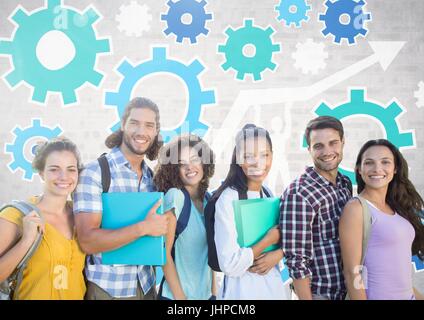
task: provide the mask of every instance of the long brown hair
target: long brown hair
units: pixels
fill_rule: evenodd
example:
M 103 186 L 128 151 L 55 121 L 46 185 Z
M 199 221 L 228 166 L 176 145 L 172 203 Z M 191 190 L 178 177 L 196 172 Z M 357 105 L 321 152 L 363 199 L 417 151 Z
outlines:
M 209 186 L 209 181 L 215 172 L 214 156 L 213 152 L 205 141 L 196 135 L 192 134 L 185 134 L 175 138 L 161 148 L 158 161 L 158 164 L 155 170 L 154 181 L 158 191 L 166 192 L 172 188 L 183 189 L 184 185 L 180 177 L 179 170 L 180 165 L 179 163 L 181 150 L 187 146 L 197 151 L 197 155 L 202 159 L 203 177 L 199 185 L 198 195 L 203 199 Z
M 359 169 L 361 165 L 364 152 L 371 147 L 376 146 L 385 146 L 391 151 L 394 157 L 396 171 L 391 182 L 389 184 L 386 196 L 386 203 L 401 216 L 410 222 L 414 228 L 416 233 L 412 248 L 412 254 L 418 255 L 421 260 L 424 260 L 424 226 L 421 220 L 424 219 L 424 214 L 423 212 L 424 204 L 423 200 L 408 177 L 408 165 L 405 159 L 396 146 L 385 139 L 367 141 L 360 150 L 356 161 L 355 170 L 355 174 L 358 187 L 358 194 L 362 192 L 365 187 L 365 183 L 359 173 Z
M 147 98 L 143 97 L 136 97 L 131 100 L 126 107 L 121 121 L 124 127 L 131 112 L 131 110 L 136 108 L 143 109 L 148 109 L 154 112 L 156 116 L 156 121 L 157 131 L 160 132 L 160 118 L 159 109 L 157 105 L 151 100 Z M 159 151 L 163 144 L 162 137 L 158 132 L 152 144 L 148 150 L 146 155 L 149 160 L 153 160 L 157 159 Z M 110 149 L 121 145 L 123 141 L 123 132 L 120 127 L 119 129 L 108 136 L 105 141 L 105 145 Z

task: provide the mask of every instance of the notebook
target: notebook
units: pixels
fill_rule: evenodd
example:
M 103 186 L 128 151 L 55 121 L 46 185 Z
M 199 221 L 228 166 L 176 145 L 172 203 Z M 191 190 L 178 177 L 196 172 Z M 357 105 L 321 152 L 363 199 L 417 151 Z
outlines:
M 102 229 L 117 229 L 134 224 L 145 219 L 149 210 L 159 199 L 163 199 L 163 192 L 135 192 L 133 193 L 102 193 L 102 200 L 103 207 L 102 224 Z M 164 236 L 152 237 L 154 236 L 144 236 L 120 248 L 110 251 L 102 253 L 102 263 L 106 265 L 118 264 L 129 265 L 164 265 L 166 261 L 165 241 Z M 163 206 L 161 205 L 157 211 L 158 214 L 163 214 Z

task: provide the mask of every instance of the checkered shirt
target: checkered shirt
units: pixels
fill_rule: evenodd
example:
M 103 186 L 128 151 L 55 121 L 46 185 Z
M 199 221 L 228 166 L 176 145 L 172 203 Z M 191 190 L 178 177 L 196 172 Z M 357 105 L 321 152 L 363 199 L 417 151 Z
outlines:
M 101 253 L 87 256 L 86 267 L 85 269 L 87 280 L 96 284 L 110 294 L 112 297 L 119 298 L 136 296 L 138 280 L 144 293 L 148 292 L 155 282 L 155 276 L 153 266 L 107 265 L 102 265 Z M 140 182 L 136 173 L 132 170 L 128 161 L 118 147 L 114 147 L 106 156 L 110 167 L 111 181 L 109 192 L 128 192 L 155 191 L 156 189 L 153 183 L 153 178 L 148 168 L 147 164 L 143 161 L 142 166 L 142 178 Z M 79 182 L 73 197 L 74 203 L 74 214 L 86 213 L 85 214 L 102 212 L 102 193 L 101 170 L 97 160 L 88 164 L 81 173 L 79 178 Z
M 332 300 L 343 299 L 346 291 L 341 263 L 341 256 L 338 232 L 339 219 L 344 206 L 351 197 L 351 183 L 348 177 L 338 173 L 335 186 L 319 174 L 311 167 L 307 167 L 305 173 L 291 183 L 282 195 L 280 211 L 280 225 L 282 232 L 282 247 L 285 253 L 286 262 L 293 279 L 311 278 L 311 293 L 324 296 Z

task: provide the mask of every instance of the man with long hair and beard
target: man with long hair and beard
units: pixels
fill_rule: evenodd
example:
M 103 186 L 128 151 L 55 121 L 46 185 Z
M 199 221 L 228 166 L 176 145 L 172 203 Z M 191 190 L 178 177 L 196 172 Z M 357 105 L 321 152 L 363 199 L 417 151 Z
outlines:
M 350 179 L 338 172 L 339 165 L 343 158 L 344 134 L 342 123 L 337 118 L 326 116 L 321 116 L 310 121 L 306 127 L 305 136 L 314 165 L 306 168 L 305 172 L 288 186 L 281 199 L 281 212 L 280 219 L 282 246 L 293 282 L 296 293 L 300 299 L 329 300 L 338 300 L 343 299 L 346 293 L 341 263 L 340 245 L 338 235 L 338 224 L 341 213 L 345 204 L 352 196 L 352 185 Z
M 123 228 L 113 230 L 101 229 L 102 213 L 102 205 L 101 196 L 103 192 L 148 192 L 155 191 L 152 171 L 143 160 L 147 157 L 150 161 L 156 159 L 161 146 L 159 109 L 155 103 L 146 98 L 134 98 L 128 104 L 123 114 L 120 129 L 106 138 L 105 145 L 112 150 L 104 156 L 109 166 L 111 179 L 108 190 L 103 190 L 102 175 L 99 159 L 88 164 L 81 173 L 79 182 L 74 197 L 74 211 L 79 243 L 82 249 L 87 255 L 86 267 L 87 287 L 86 299 L 104 300 L 113 299 L 156 299 L 155 280 L 153 266 L 103 265 L 100 253 L 116 249 L 125 245 L 143 236 L 160 236 L 166 234 L 168 221 L 166 216 L 156 214 L 160 201 L 151 208 L 145 220 Z

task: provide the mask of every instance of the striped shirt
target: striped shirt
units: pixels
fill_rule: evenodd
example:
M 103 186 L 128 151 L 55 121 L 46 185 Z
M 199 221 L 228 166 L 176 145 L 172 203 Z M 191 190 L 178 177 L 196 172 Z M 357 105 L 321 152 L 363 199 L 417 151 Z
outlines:
M 101 254 L 95 254 L 87 257 L 86 265 L 85 269 L 87 280 L 96 284 L 111 295 L 112 297 L 119 298 L 136 296 L 138 280 L 145 295 L 155 283 L 155 274 L 152 266 L 107 265 L 102 264 Z M 109 192 L 128 192 L 155 191 L 152 174 L 144 160 L 142 163 L 142 177 L 140 181 L 136 173 L 132 170 L 130 164 L 118 147 L 114 147 L 106 156 L 110 167 L 111 180 Z M 102 191 L 101 170 L 97 160 L 88 164 L 81 173 L 79 177 L 79 182 L 73 197 L 74 203 L 74 214 L 86 213 L 102 213 Z
M 291 276 L 295 279 L 311 278 L 311 293 L 333 299 L 343 299 L 346 292 L 342 270 L 338 228 L 339 220 L 344 206 L 351 197 L 351 183 L 348 177 L 338 173 L 335 186 L 319 174 L 311 167 L 307 167 L 305 173 L 291 183 L 282 195 L 280 211 L 280 225 L 282 232 L 282 246 Z

